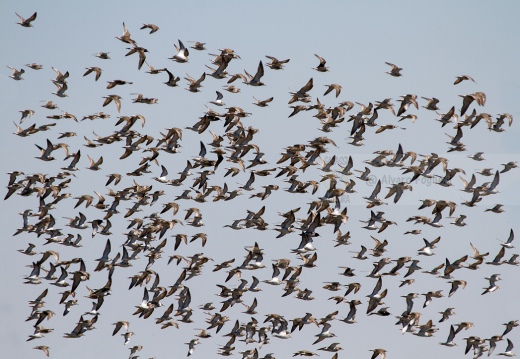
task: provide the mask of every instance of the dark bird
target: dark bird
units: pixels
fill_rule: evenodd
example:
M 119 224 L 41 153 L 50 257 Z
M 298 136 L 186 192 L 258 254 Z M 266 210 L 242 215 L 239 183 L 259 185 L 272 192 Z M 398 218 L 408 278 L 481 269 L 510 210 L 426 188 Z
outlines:
M 159 27 L 157 25 L 153 24 L 143 24 L 143 26 L 139 29 L 141 30 L 146 29 L 150 29 L 149 35 L 150 34 L 154 33 L 159 30 Z
M 37 12 L 34 13 L 34 14 L 29 17 L 30 18 L 25 19 L 21 16 L 19 14 L 15 13 L 20 19 L 20 22 L 16 23 L 24 27 L 32 27 L 32 26 L 31 22 L 35 20 L 37 16 Z M 48 352 L 47 355 L 48 357 Z

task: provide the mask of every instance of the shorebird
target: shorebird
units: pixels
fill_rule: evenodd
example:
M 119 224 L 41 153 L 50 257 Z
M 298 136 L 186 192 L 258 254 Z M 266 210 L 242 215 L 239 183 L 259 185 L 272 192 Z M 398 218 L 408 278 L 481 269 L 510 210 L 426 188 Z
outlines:
M 109 52 L 99 52 L 93 55 L 97 57 L 100 59 L 106 60 L 111 59 L 109 55 Z
M 187 90 L 191 92 L 200 92 L 199 88 L 203 86 L 201 84 L 205 79 L 206 74 L 204 73 L 203 73 L 200 78 L 196 80 L 187 74 L 187 77 L 185 77 L 185 81 L 186 80 L 189 82 Z
M 50 354 L 49 349 L 51 349 L 47 346 L 41 345 L 42 346 L 37 346 L 32 349 L 34 349 L 43 351 L 44 354 L 48 357 L 49 357 L 49 352 Z
M 231 85 L 223 87 L 223 89 L 229 92 L 233 93 L 237 93 L 241 91 L 241 89 L 234 86 L 234 85 Z
M 156 104 L 158 103 L 158 99 L 156 98 L 147 98 L 145 97 L 141 94 L 136 94 L 136 98 L 132 100 L 133 103 L 137 103 L 152 104 Z
M 136 44 L 134 40 L 132 38 L 131 40 L 131 35 L 130 33 L 126 27 L 124 21 L 122 25 L 123 27 L 123 35 L 119 37 L 115 37 L 119 40 L 123 42 L 128 43 L 132 45 L 134 45 Z
M 323 96 L 325 96 L 334 90 L 335 90 L 335 94 L 336 98 L 338 97 L 341 92 L 342 88 L 342 86 L 338 84 L 332 84 L 328 85 L 325 85 L 327 88 Z
M 518 167 L 517 162 L 513 161 L 510 161 L 510 162 L 503 164 L 500 165 L 504 166 L 504 169 L 500 171 L 500 173 L 504 173 L 507 172 L 512 169 Z
M 316 54 L 315 55 L 319 60 L 320 62 L 318 66 L 314 68 L 311 68 L 319 72 L 328 72 L 329 70 L 329 68 L 325 66 L 326 62 L 326 60 L 322 57 Z
M 442 312 L 440 312 L 438 313 L 442 315 L 442 317 L 439 321 L 439 322 L 443 322 L 449 319 L 449 317 L 455 314 L 456 314 L 454 310 L 456 308 L 448 308 Z
M 485 105 L 486 101 L 486 97 L 485 93 L 481 92 L 477 92 L 467 95 L 460 95 L 458 96 L 463 98 L 463 103 L 460 112 L 460 116 L 463 116 L 471 104 L 471 103 L 475 101 L 478 105 L 483 106 Z
M 187 344 L 189 346 L 188 351 L 188 352 L 187 356 L 191 356 L 194 352 L 196 344 L 197 346 L 200 343 L 198 339 L 193 339 L 188 343 L 184 343 Z
M 282 284 L 282 280 L 281 282 L 279 278 L 280 273 L 280 269 L 275 265 L 277 264 L 272 264 L 273 272 L 272 278 L 268 280 L 264 280 L 265 283 L 273 285 L 278 285 Z
M 355 256 L 352 258 L 361 259 L 359 260 L 364 260 L 368 258 L 365 254 L 367 252 L 367 248 L 365 246 L 361 245 L 361 250 L 358 252 L 352 252 L 350 253 L 355 253 Z
M 120 112 L 121 108 L 121 100 L 122 98 L 118 95 L 109 95 L 102 98 L 105 98 L 105 100 L 102 106 L 104 107 L 106 106 L 113 101 L 115 104 L 117 108 L 118 112 Z
M 379 348 L 377 349 L 368 350 L 373 352 L 373 356 L 372 354 L 371 359 L 376 359 L 379 355 L 381 359 L 385 359 L 387 351 L 384 349 Z
M 433 227 L 438 228 L 443 227 L 443 226 L 440 222 L 440 221 L 442 218 L 442 214 L 441 212 L 437 212 L 437 213 L 433 220 L 429 221 L 427 224 Z
M 352 301 L 348 301 L 350 308 L 349 312 L 347 315 L 342 321 L 348 324 L 352 324 L 356 323 L 355 319 L 357 311 L 357 310 L 356 306 L 361 304 L 361 301 L 357 300 L 350 300 Z
M 453 325 L 451 325 L 449 335 L 446 341 L 439 344 L 450 347 L 457 345 L 454 341 L 456 333 Z
M 269 103 L 273 101 L 274 98 L 272 97 L 268 98 L 264 100 L 259 100 L 254 97 L 255 101 L 256 102 L 252 103 L 260 107 L 267 107 Z
M 460 76 L 456 76 L 456 81 L 455 79 L 454 85 L 456 85 L 462 82 L 462 81 L 469 80 L 470 80 L 474 82 L 476 81 L 471 77 L 467 75 L 462 75 Z
M 443 297 L 443 296 L 441 292 L 443 291 L 441 290 L 437 291 L 431 291 L 421 294 L 425 296 L 425 301 L 423 305 L 423 308 L 427 307 L 431 302 L 433 298 L 439 298 Z
M 90 74 L 91 73 L 95 73 L 95 81 L 97 81 L 100 77 L 102 73 L 102 69 L 98 67 L 90 67 L 85 69 L 88 70 L 85 72 L 83 76 L 86 76 Z
M 112 81 L 107 81 L 108 84 L 106 88 L 109 89 L 111 89 L 117 86 L 119 86 L 127 84 L 133 84 L 133 82 L 122 80 L 117 79 Z
M 192 48 L 196 50 L 201 51 L 206 49 L 205 44 L 206 46 L 206 43 L 195 41 L 188 41 L 189 43 L 193 43 L 193 46 L 189 46 Z
M 45 161 L 50 161 L 55 160 L 55 158 L 51 156 L 52 150 L 53 152 L 55 148 L 53 144 L 47 138 L 47 145 L 45 149 L 37 145 L 35 146 L 40 150 L 41 154 L 39 157 L 34 157 Z
M 318 354 L 314 352 L 306 350 L 299 350 L 299 351 L 294 353 L 293 356 L 293 357 L 298 356 L 306 356 L 310 357 L 313 356 L 317 356 Z
M 492 354 L 496 347 L 496 343 L 503 340 L 502 336 L 498 335 L 495 335 L 490 338 L 484 340 L 489 342 L 488 356 L 490 356 Z
M 59 107 L 51 101 L 48 101 L 43 105 L 41 107 L 49 109 L 56 109 Z
M 36 63 L 32 63 L 24 65 L 34 70 L 39 70 L 43 69 L 43 65 L 42 65 Z
M 240 76 L 244 82 L 248 85 L 255 86 L 262 86 L 265 84 L 259 80 L 264 76 L 264 70 L 263 66 L 262 61 L 260 61 L 256 73 L 254 76 L 250 75 L 245 69 L 244 71 L 246 74 L 247 78 L 242 75 L 240 75 Z M 227 82 L 230 84 L 231 80 Z
M 124 345 L 127 345 L 129 343 L 130 339 L 134 334 L 133 332 L 127 332 L 120 335 L 124 337 Z
M 400 97 L 403 99 L 398 101 L 402 103 L 401 104 L 396 115 L 400 116 L 406 112 L 410 106 L 411 105 L 415 106 L 418 110 L 417 95 L 413 94 L 408 94 Z
M 395 77 L 399 77 L 403 75 L 399 72 L 403 70 L 403 69 L 391 63 L 387 62 L 384 63 L 388 65 L 392 67 L 391 68 L 390 72 L 384 72 L 390 75 Z
M 512 265 L 518 266 L 520 263 L 520 261 L 518 259 L 520 255 L 518 254 L 513 254 L 509 259 L 502 262 L 502 263 Z
M 169 70 L 165 68 L 164 70 L 168 75 L 168 81 L 163 83 L 170 87 L 176 87 L 177 85 L 177 83 L 180 79 L 180 77 L 175 77 Z
M 491 293 L 499 289 L 499 286 L 495 283 L 500 280 L 502 280 L 501 279 L 498 274 L 494 274 L 489 277 L 484 278 L 487 279 L 489 282 L 489 286 L 485 288 L 482 288 L 486 290 L 481 294 L 483 295 L 489 293 Z
M 363 197 L 368 203 L 367 208 L 372 208 L 372 207 L 381 205 L 386 204 L 381 200 L 377 197 L 377 196 L 381 190 L 381 180 L 378 180 L 374 189 L 369 197 Z
M 439 102 L 440 101 L 436 98 L 431 98 L 421 97 L 424 99 L 428 101 L 426 106 L 421 106 L 424 108 L 428 110 L 436 111 L 439 110 L 439 109 L 437 105 Z
M 516 355 L 512 350 L 513 350 L 514 346 L 512 341 L 508 338 L 507 339 L 507 346 L 504 352 L 499 353 L 498 355 L 500 355 L 508 357 L 512 357 Z
M 174 44 L 174 46 L 177 52 L 178 53 L 169 59 L 171 59 L 175 61 L 180 63 L 184 63 L 188 62 L 189 51 L 185 47 L 181 40 L 178 40 L 179 46 L 178 46 Z
M 146 29 L 150 29 L 149 35 L 150 34 L 154 33 L 159 30 L 159 27 L 157 25 L 153 24 L 143 24 L 140 30 Z
M 8 68 L 12 70 L 12 75 L 8 77 L 18 81 L 24 79 L 21 77 L 25 72 L 25 70 L 23 68 L 19 70 L 13 67 L 9 66 L 7 66 Z
M 460 215 L 459 217 L 455 217 L 453 222 L 450 223 L 453 224 L 457 226 L 462 227 L 468 225 L 463 221 L 468 217 L 464 215 Z
M 456 323 L 456 327 L 455 334 L 457 334 L 461 331 L 464 330 L 468 330 L 474 326 L 475 325 L 471 322 L 462 322 L 457 324 Z
M 480 161 L 484 160 L 483 156 L 482 158 L 483 152 L 478 152 L 472 155 L 469 155 L 468 158 L 470 158 L 476 161 Z
M 90 166 L 85 168 L 95 171 L 101 170 L 99 166 L 103 163 L 103 156 L 102 156 L 96 161 L 95 161 L 88 155 L 86 156 L 88 157 L 90 164 Z
M 332 343 L 326 347 L 319 348 L 318 350 L 321 350 L 331 352 L 337 352 L 344 349 L 339 346 L 340 343 L 335 342 L 337 343 Z M 337 359 L 337 356 L 336 357 Z
M 493 176 L 494 174 L 493 169 L 491 168 L 484 168 L 477 172 L 475 172 L 484 176 Z
M 406 308 L 405 313 L 409 314 L 412 313 L 413 305 L 414 304 L 413 299 L 415 299 L 420 295 L 417 293 L 410 293 L 405 296 L 400 296 L 406 299 Z
M 406 274 L 405 274 L 403 278 L 405 278 L 411 275 L 416 271 L 422 269 L 422 267 L 418 266 L 419 260 L 412 260 L 412 263 L 408 266 L 405 267 L 409 269 L 408 270 Z
M 334 333 L 330 332 L 331 324 L 329 323 L 324 323 L 322 329 L 322 330 L 319 334 L 315 335 L 317 338 L 313 343 L 313 345 L 318 343 L 325 339 L 337 336 Z
M 268 56 L 266 55 L 267 58 L 271 60 L 271 62 L 267 63 L 265 65 L 274 70 L 279 70 L 283 69 L 283 65 L 289 62 L 290 60 L 291 59 L 282 60 L 278 60 L 277 58 L 270 56 Z
M 36 252 L 32 250 L 36 247 L 34 244 L 30 243 L 28 243 L 28 247 L 25 249 L 19 249 L 18 251 L 23 254 L 29 255 L 31 256 L 36 254 Z
M 16 13 L 15 13 L 19 18 L 20 20 L 21 21 L 16 23 L 24 27 L 32 27 L 32 21 L 34 21 L 35 20 L 37 16 L 37 12 L 34 13 L 34 14 L 29 17 L 30 18 L 24 19 L 23 17 Z M 49 356 L 48 354 L 47 352 L 47 356 Z
M 206 65 L 207 68 L 211 70 L 211 73 L 209 74 L 208 75 L 216 79 L 223 79 L 227 77 L 228 73 L 226 70 L 229 64 L 230 60 L 226 58 L 224 58 L 217 69 L 215 69 L 211 67 Z
M 112 324 L 116 326 L 115 327 L 113 331 L 112 336 L 116 335 L 119 331 L 120 329 L 124 327 L 127 332 L 129 327 L 129 322 L 125 321 L 119 321 L 115 323 Z
M 367 295 L 369 299 L 369 303 L 367 309 L 367 314 L 371 313 L 378 306 L 384 303 L 381 301 L 385 298 L 388 292 L 387 289 L 383 290 L 380 294 L 379 292 L 381 291 L 382 287 L 382 278 L 380 275 L 378 281 L 371 294 Z
M 311 78 L 304 86 L 297 91 L 295 92 L 289 92 L 292 96 L 288 103 L 291 104 L 297 101 L 304 101 L 308 99 L 309 99 L 308 91 L 310 91 L 313 87 L 313 78 Z
M 510 231 L 510 234 L 507 240 L 505 241 L 501 241 L 503 240 L 498 239 L 501 243 L 500 245 L 504 247 L 510 249 L 515 247 L 512 244 L 513 239 L 514 241 L 514 232 L 512 228 Z
M 502 335 L 503 336 L 504 336 L 509 333 L 512 329 L 519 326 L 520 325 L 518 320 L 512 320 L 507 323 L 503 323 L 506 327 Z
M 217 106 L 224 106 L 225 104 L 222 100 L 223 96 L 221 92 L 217 91 L 216 92 L 217 96 L 216 100 L 209 102 Z
M 452 286 L 449 293 L 448 297 L 451 297 L 456 292 L 459 287 L 462 287 L 463 289 L 466 287 L 467 283 L 465 280 L 453 280 L 448 282 L 451 283 Z
M 54 85 L 58 88 L 55 93 L 54 91 L 52 94 L 57 96 L 60 97 L 65 97 L 69 96 L 64 92 L 68 90 L 68 87 L 66 83 L 61 84 L 57 82 L 54 82 Z

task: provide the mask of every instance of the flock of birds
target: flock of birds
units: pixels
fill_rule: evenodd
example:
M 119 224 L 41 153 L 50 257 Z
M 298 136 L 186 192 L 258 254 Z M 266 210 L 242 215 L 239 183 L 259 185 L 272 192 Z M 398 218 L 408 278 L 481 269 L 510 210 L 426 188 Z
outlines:
M 31 270 L 24 283 L 46 288 L 30 303 L 28 320 L 34 327 L 27 340 L 43 342 L 52 329 L 42 326 L 58 315 L 47 307 L 47 301 L 59 303 L 67 317 L 85 296 L 92 301 L 92 310 L 79 315 L 77 323 L 64 338 L 81 338 L 94 329 L 111 291 L 114 271 L 129 272 L 129 289 L 144 292 L 133 314 L 116 322 L 112 336 L 121 333 L 127 346 L 142 320 L 155 320 L 160 329 L 202 327 L 186 347 L 187 356 L 196 355 L 196 347 L 225 328 L 225 340 L 217 354 L 231 357 L 240 345 L 242 358 L 275 359 L 275 353 L 259 354 L 274 341 L 287 340 L 310 325 L 318 327 L 314 342 L 292 356 L 316 356 L 319 351 L 331 353 L 333 359 L 340 355 L 342 325 L 354 325 L 360 318 L 357 307 L 364 306 L 364 315 L 386 317 L 397 314 L 397 325 L 403 334 L 428 338 L 440 331 L 435 322 L 451 322 L 443 346 L 453 347 L 462 341 L 460 331 L 474 330 L 471 322 L 452 322 L 455 308 L 447 307 L 438 319 L 423 312 L 434 299 L 447 301 L 469 283 L 461 278 L 465 270 L 477 270 L 482 266 L 519 266 L 518 254 L 513 253 L 514 230 L 498 247 L 494 260 L 471 244 L 471 252 L 458 259 L 447 258 L 433 269 L 421 271 L 421 258 L 431 257 L 444 238 L 426 239 L 416 256 L 384 257 L 391 240 L 375 238 L 397 222 L 387 219 L 380 206 L 398 202 L 422 178 L 437 178 L 435 192 L 441 195 L 444 187 L 457 186 L 451 181 L 460 175 L 468 199 L 461 204 L 445 199 L 424 199 L 418 210 L 431 210 L 432 217 L 421 213 L 408 219 L 411 224 L 440 228 L 463 206 L 474 207 L 498 193 L 501 178 L 517 167 L 515 161 L 504 163 L 502 169 L 487 168 L 472 174 L 461 168 L 451 168 L 449 158 L 433 153 L 424 156 L 404 149 L 376 151 L 375 157 L 356 164 L 351 157 L 341 166 L 334 155 L 325 160 L 324 155 L 338 145 L 325 135 L 311 138 L 307 143 L 287 145 L 275 164 L 264 159 L 264 153 L 254 141 L 258 128 L 243 125 L 252 114 L 237 106 L 226 107 L 222 91 L 211 104 L 226 111 L 207 110 L 193 125 L 184 129 L 173 127 L 155 136 L 143 132 L 147 120 L 141 114 L 118 116 L 114 133 L 86 141 L 83 148 L 72 148 L 65 141 L 78 133 L 61 131 L 55 140 L 47 139 L 36 159 L 48 162 L 47 173 L 10 172 L 5 201 L 14 195 L 32 199 L 32 206 L 20 214 L 24 224 L 13 234 L 34 239 L 18 252 L 29 257 Z M 294 318 L 270 311 L 268 303 L 263 303 L 264 318 L 258 318 L 256 293 L 268 290 L 290 304 L 296 300 L 313 301 L 318 283 L 303 284 L 302 273 L 314 271 L 319 261 L 315 243 L 330 240 L 320 234 L 326 226 L 335 232 L 334 244 L 339 249 L 349 245 L 351 223 L 341 197 L 356 194 L 355 186 L 370 179 L 371 168 L 384 168 L 411 175 L 410 180 L 392 184 L 384 198 L 379 197 L 382 187 L 381 179 L 364 198 L 369 216 L 363 228 L 373 234 L 374 248 L 363 244 L 337 278 L 320 286 L 340 308 L 320 318 L 310 313 Z M 365 105 L 344 101 L 330 108 L 309 94 L 315 85 L 312 78 L 286 98 L 291 110 L 289 118 L 311 110 L 325 134 L 334 131 L 349 131 L 352 146 L 360 146 L 378 134 L 398 128 L 401 120 L 419 120 L 412 110 L 419 109 L 420 98 L 414 94 L 402 95 L 395 107 L 390 98 Z M 505 131 L 505 123 L 511 126 L 513 117 L 506 113 L 494 116 L 477 110 L 487 102 L 483 91 L 462 96 L 459 110 L 454 105 L 442 114 L 437 98 L 424 98 L 424 108 L 435 113 L 442 127 L 451 124 L 457 133 L 450 137 L 448 152 L 465 152 L 462 135 L 484 120 L 491 135 Z M 199 242 L 203 249 L 207 242 L 231 230 L 260 230 L 266 241 L 282 237 L 299 238 L 299 245 L 288 254 L 266 253 L 259 241 L 247 247 L 244 258 L 230 258 L 207 268 L 213 259 L 201 251 L 185 257 L 177 253 L 179 246 Z M 229 66 L 241 59 L 233 49 L 221 49 L 198 79 L 187 76 L 187 91 L 198 93 L 207 76 L 226 83 L 224 90 L 234 93 L 241 91 L 235 80 L 247 86 L 263 86 L 264 64 L 261 60 L 254 73 L 227 73 Z M 267 204 L 224 226 L 220 233 L 197 233 L 190 236 L 178 230 L 183 225 L 203 229 L 204 202 L 219 202 L 223 208 L 233 206 L 230 201 L 247 194 L 253 204 L 266 200 Z M 143 154 L 136 168 L 132 167 L 126 174 L 109 173 L 105 190 L 74 194 L 66 191 L 77 179 L 108 172 L 103 167 L 103 157 L 93 159 L 88 152 L 103 145 L 104 156 L 121 152 L 120 161 Z M 404 296 L 403 309 L 386 307 L 383 301 L 398 289 L 385 286 L 388 276 L 403 276 L 399 287 L 414 286 L 415 279 L 429 275 L 442 278 L 450 292 L 435 290 L 420 294 L 413 291 Z M 478 357 L 492 354 L 500 341 L 508 344 L 499 354 L 514 357 L 513 344 L 507 335 L 520 323 L 514 317 L 493 337 L 466 336 L 464 352 Z M 55 122 L 22 128 L 22 123 L 35 115 L 35 110 L 23 109 L 15 134 L 23 138 L 59 127 L 60 118 L 74 121 L 108 119 L 112 115 L 100 112 L 80 118 L 66 111 L 46 116 Z M 129 50 L 126 56 L 136 56 L 138 71 L 146 64 L 151 75 L 165 76 L 165 86 L 178 87 L 181 79 L 166 68 L 155 69 L 148 63 L 146 48 L 138 45 L 123 22 L 123 35 L 117 38 Z M 190 157 L 177 176 L 171 176 L 166 164 L 179 153 L 186 129 L 204 137 L 209 131 L 212 142 L 200 141 L 200 152 Z M 191 297 L 192 280 L 208 271 L 223 273 L 218 287 L 221 304 L 214 304 L 205 298 Z M 293 208 L 279 213 L 280 223 L 271 227 L 263 218 L 271 196 L 281 189 L 295 196 Z M 90 264 L 81 257 L 82 237 L 107 237 L 101 256 Z M 188 49 L 180 39 L 171 59 L 179 69 L 190 59 L 190 51 L 206 51 L 206 43 L 196 42 Z M 69 72 L 55 69 L 56 98 L 67 97 Z M 114 109 L 120 114 L 126 107 L 121 96 L 111 93 L 100 100 L 100 106 Z M 153 270 L 160 260 L 179 267 L 177 280 Z M 63 202 L 73 203 L 78 212 L 63 220 L 52 215 Z M 499 289 L 499 273 L 488 276 L 482 295 L 491 295 Z M 228 182 L 216 184 L 217 173 L 228 179 L 245 172 L 247 183 L 234 187 Z M 355 271 L 356 262 L 366 260 L 373 261 L 373 268 L 364 281 Z M 269 72 L 283 70 L 290 62 L 267 55 Z M 107 77 L 100 66 L 86 68 L 85 81 Z M 91 276 L 106 273 L 106 284 L 93 290 L 88 283 Z M 130 221 L 127 230 L 115 232 L 111 220 L 122 217 Z M 206 324 L 190 320 L 197 305 L 207 315 Z M 324 95 L 341 96 L 342 85 L 328 83 Z M 234 318 L 225 311 L 236 305 L 245 307 L 245 317 Z M 376 123 L 381 110 L 392 114 L 393 123 L 381 125 Z M 114 91 L 133 82 L 116 79 L 108 82 L 107 88 Z M 58 251 L 65 245 L 79 253 L 75 258 L 63 258 Z M 139 94 L 132 102 L 155 105 L 159 100 Z M 324 58 L 317 55 L 316 73 L 330 71 Z M 10 66 L 12 80 L 21 81 L 26 70 Z M 388 62 L 390 76 L 401 77 L 403 69 Z M 253 185 L 259 176 L 270 182 L 256 193 Z M 23 27 L 32 27 L 36 13 L 26 19 L 17 14 Z M 386 358 L 385 348 L 373 348 L 371 358 Z M 490 216 L 504 212 L 501 203 L 486 209 Z M 466 216 L 460 213 L 451 224 L 464 227 Z M 268 107 L 274 97 L 254 101 L 260 108 Z M 153 35 L 160 27 L 145 23 L 141 28 Z M 129 358 L 137 358 L 142 345 L 131 346 Z M 49 101 L 43 106 L 47 111 L 59 110 L 58 104 Z M 44 344 L 34 347 L 49 356 L 53 350 Z M 108 52 L 97 53 L 100 62 L 112 60 Z M 466 75 L 456 77 L 455 85 L 474 79 Z M 403 234 L 421 235 L 421 226 L 416 226 Z M 62 290 L 56 298 L 52 298 L 49 284 Z M 43 70 L 43 66 L 35 63 L 25 65 L 34 71 Z M 476 161 L 484 159 L 481 152 L 469 157 Z M 423 296 L 422 312 L 414 303 Z M 88 217 L 80 211 L 84 208 L 94 212 Z M 492 179 L 481 184 L 477 175 Z M 311 203 L 302 204 L 308 197 L 313 195 Z M 304 172 L 313 178 L 303 181 Z M 178 214 L 181 209 L 187 211 L 183 218 Z M 57 159 L 61 150 L 66 160 Z M 114 253 L 114 243 L 122 249 Z M 125 211 L 122 203 L 131 203 Z

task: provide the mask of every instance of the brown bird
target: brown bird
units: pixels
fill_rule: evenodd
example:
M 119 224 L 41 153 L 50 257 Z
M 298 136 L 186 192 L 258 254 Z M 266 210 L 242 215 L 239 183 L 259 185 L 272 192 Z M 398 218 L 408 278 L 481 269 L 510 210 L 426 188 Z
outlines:
M 144 63 L 145 63 L 146 59 L 146 54 L 144 53 L 148 52 L 148 50 L 142 47 L 141 47 L 134 45 L 134 47 L 132 48 L 128 48 L 130 51 L 124 56 L 129 56 L 135 53 L 136 53 L 139 55 L 138 69 L 139 71 Z
M 176 77 L 167 69 L 165 69 L 169 77 L 167 82 L 163 83 L 170 87 L 176 87 L 177 85 L 177 83 L 180 79 L 180 77 Z
M 107 52 L 100 52 L 96 54 L 93 55 L 101 59 L 105 60 L 110 59 L 109 53 Z
M 155 32 L 159 30 L 159 27 L 157 25 L 153 24 L 142 24 L 144 25 L 140 28 L 141 30 L 149 28 L 150 30 L 149 34 L 155 33 Z
M 131 35 L 127 28 L 126 27 L 124 21 L 123 23 L 123 35 L 120 37 L 115 37 L 119 40 L 123 42 L 128 43 L 134 45 L 136 44 L 134 40 L 132 38 L 131 40 Z
M 96 82 L 100 77 L 102 73 L 102 72 L 101 68 L 97 67 L 90 67 L 85 69 L 88 70 L 85 72 L 83 76 L 86 76 L 93 72 L 96 74 L 95 79 Z
M 379 349 L 375 349 L 369 350 L 373 352 L 373 356 L 372 354 L 371 359 L 374 359 L 378 357 L 379 356 L 382 358 L 380 359 L 385 359 L 386 357 L 386 352 L 388 352 L 384 349 L 383 349 L 377 348 Z
M 43 66 L 39 64 L 33 63 L 29 64 L 24 65 L 34 70 L 38 70 L 43 69 Z
M 192 48 L 196 50 L 203 51 L 201 50 L 206 50 L 206 46 L 205 48 L 206 43 L 195 41 L 187 41 L 194 44 L 192 45 L 194 46 L 189 46 Z
M 117 79 L 116 80 L 110 81 L 108 81 L 107 89 L 111 89 L 117 86 L 128 84 L 133 84 L 133 82 L 126 81 Z
M 19 14 L 15 13 L 20 19 L 20 22 L 16 23 L 24 27 L 32 27 L 32 26 L 31 22 L 35 20 L 37 16 L 37 12 L 36 11 L 33 15 L 26 19 L 25 19 L 21 16 Z M 48 354 L 47 355 L 48 357 Z
M 331 84 L 329 85 L 324 85 L 328 88 L 327 89 L 323 96 L 325 96 L 331 92 L 331 91 L 335 90 L 336 99 L 338 97 L 341 92 L 342 88 L 340 85 L 336 84 Z
M 395 77 L 399 77 L 403 75 L 399 72 L 403 69 L 391 63 L 387 62 L 384 63 L 388 65 L 392 67 L 391 68 L 390 72 L 384 72 L 390 75 Z
M 467 75 L 462 75 L 460 76 L 456 76 L 456 81 L 455 79 L 454 85 L 456 85 L 460 83 L 465 80 L 470 80 L 474 82 L 476 81 L 471 77 Z
M 267 107 L 269 103 L 273 101 L 274 98 L 272 97 L 269 98 L 264 100 L 259 100 L 254 97 L 255 101 L 256 102 L 252 103 L 260 107 Z
M 463 103 L 462 107 L 460 111 L 460 115 L 463 116 L 473 101 L 476 101 L 478 105 L 483 106 L 484 106 L 486 101 L 486 97 L 485 93 L 481 92 L 475 92 L 475 93 L 467 95 L 460 95 L 458 96 L 463 98 Z
M 48 358 L 49 356 L 49 347 L 47 346 L 43 346 L 43 345 L 41 346 L 37 346 L 32 349 L 34 349 L 43 351 Z
M 279 70 L 283 69 L 283 65 L 289 62 L 290 60 L 291 59 L 282 60 L 278 60 L 277 58 L 270 56 L 268 56 L 266 55 L 267 58 L 271 60 L 271 62 L 267 63 L 265 65 L 274 70 Z
M 319 65 L 315 68 L 312 68 L 315 70 L 319 72 L 325 72 L 329 71 L 329 68 L 325 66 L 326 62 L 326 60 L 322 57 L 316 54 L 315 55 L 319 60 L 320 61 Z
M 121 108 L 121 100 L 122 98 L 118 95 L 109 95 L 102 98 L 105 98 L 105 100 L 102 106 L 104 107 L 108 105 L 109 103 L 113 101 L 116 105 L 118 112 L 120 112 Z

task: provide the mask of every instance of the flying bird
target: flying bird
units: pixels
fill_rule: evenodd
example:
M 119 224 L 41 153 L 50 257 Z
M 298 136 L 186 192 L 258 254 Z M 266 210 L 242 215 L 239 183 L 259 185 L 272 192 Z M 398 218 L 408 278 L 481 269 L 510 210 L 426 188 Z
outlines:
M 482 92 L 477 92 L 467 95 L 460 95 L 458 96 L 463 98 L 463 102 L 462 106 L 460 110 L 460 116 L 463 116 L 471 104 L 474 102 L 481 106 L 484 106 L 486 102 L 486 94 Z
M 149 35 L 150 34 L 152 34 L 158 31 L 159 29 L 159 27 L 157 25 L 153 24 L 143 24 L 141 28 L 140 28 L 141 30 L 146 29 L 150 29 Z
M 279 60 L 276 58 L 271 56 L 267 56 L 266 54 L 266 57 L 272 62 L 266 63 L 267 64 L 265 65 L 274 70 L 279 70 L 283 69 L 284 66 L 282 66 L 290 61 L 290 59 L 283 60 Z
M 319 72 L 328 72 L 329 70 L 329 68 L 325 66 L 326 62 L 326 60 L 322 57 L 316 54 L 315 55 L 318 59 L 320 62 L 318 66 L 314 68 L 313 69 Z
M 171 59 L 175 61 L 180 63 L 184 63 L 188 62 L 189 51 L 188 50 L 184 45 L 181 40 L 178 40 L 179 46 L 178 46 L 174 44 L 174 46 L 177 52 Z
M 387 62 L 384 63 L 388 65 L 392 67 L 391 68 L 390 72 L 384 72 L 394 77 L 399 77 L 403 75 L 399 72 L 403 70 L 403 69 L 391 63 Z
M 456 76 L 456 81 L 455 79 L 454 85 L 456 85 L 462 82 L 462 81 L 469 80 L 473 82 L 475 82 L 475 80 L 471 77 L 467 75 L 463 75 L 459 76 Z
M 23 17 L 16 13 L 15 14 L 19 17 L 20 21 L 20 22 L 16 23 L 24 27 L 31 27 L 33 26 L 32 23 L 36 18 L 37 16 L 37 12 L 34 13 L 34 14 L 29 17 L 30 18 L 24 19 Z M 48 352 L 47 355 L 48 357 Z

